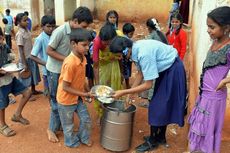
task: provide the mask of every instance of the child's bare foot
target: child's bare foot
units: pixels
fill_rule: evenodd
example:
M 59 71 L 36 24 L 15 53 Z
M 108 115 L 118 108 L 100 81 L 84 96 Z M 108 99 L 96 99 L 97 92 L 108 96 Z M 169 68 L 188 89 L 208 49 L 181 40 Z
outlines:
M 92 147 L 93 143 L 92 139 L 91 141 L 90 139 L 87 144 L 83 144 L 89 147 Z
M 48 129 L 47 128 L 48 139 L 49 141 L 55 143 L 59 142 L 59 140 L 56 135 L 55 133 Z
M 101 124 L 101 118 L 99 118 L 101 117 L 97 118 L 97 125 L 100 126 Z

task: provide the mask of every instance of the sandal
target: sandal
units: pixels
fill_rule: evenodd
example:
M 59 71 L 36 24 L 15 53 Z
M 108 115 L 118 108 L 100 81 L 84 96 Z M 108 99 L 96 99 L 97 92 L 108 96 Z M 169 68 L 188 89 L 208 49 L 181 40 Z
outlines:
M 14 114 L 11 119 L 12 121 L 21 123 L 21 124 L 25 125 L 29 125 L 30 124 L 29 120 L 26 119 L 21 116 L 18 116 L 18 117 Z
M 160 145 L 162 145 L 167 148 L 169 147 L 169 143 L 168 145 L 166 139 L 161 139 L 156 142 Z M 145 141 L 149 141 L 150 137 L 151 136 L 143 136 L 143 140 Z
M 16 135 L 16 132 L 10 128 L 9 127 L 8 125 L 2 125 L 4 126 L 0 127 L 0 133 L 5 136 L 8 137 L 10 137 Z
M 32 92 L 32 95 L 36 95 L 43 94 L 43 92 L 42 91 L 38 91 L 36 90 Z
M 153 144 L 148 141 L 146 141 L 142 144 L 141 144 L 135 148 L 136 152 L 140 153 L 153 150 L 157 148 L 158 148 L 158 144 L 156 143 Z

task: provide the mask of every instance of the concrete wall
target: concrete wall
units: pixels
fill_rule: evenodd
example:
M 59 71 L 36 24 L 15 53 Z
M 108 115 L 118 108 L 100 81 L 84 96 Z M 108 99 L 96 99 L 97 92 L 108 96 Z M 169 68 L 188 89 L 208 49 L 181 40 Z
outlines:
M 131 21 L 136 21 L 134 22 L 142 21 L 146 21 L 146 19 L 152 17 L 156 17 L 161 22 L 165 22 L 167 21 L 170 8 L 171 8 L 172 0 L 146 0 L 142 1 L 138 0 L 96 0 L 96 6 L 97 16 L 100 20 L 104 20 L 105 16 L 108 11 L 113 9 L 117 11 L 119 15 L 120 20 Z
M 43 6 L 39 5 L 42 6 L 39 8 L 43 7 L 43 9 L 40 9 L 40 11 L 47 15 L 50 15 L 55 16 L 55 12 L 54 5 L 55 7 L 54 0 L 41 0 L 39 1 L 43 3 Z
M 55 14 L 56 24 L 59 25 L 63 24 L 65 19 L 64 16 L 64 0 L 55 0 L 54 4 L 55 2 Z
M 72 17 L 72 15 L 74 11 L 76 8 L 76 0 L 64 0 L 64 15 L 65 19 L 64 17 L 65 21 L 66 21 L 70 20 Z
M 78 4 L 77 2 L 77 7 L 80 6 L 85 6 L 88 7 L 93 13 L 95 10 L 95 5 L 96 1 L 94 0 L 77 0 Z
M 192 27 L 191 32 L 191 36 L 189 41 L 190 51 L 189 62 L 190 60 L 190 69 L 189 67 L 190 75 L 190 105 L 191 103 L 190 108 L 194 106 L 195 100 L 196 95 L 197 97 L 200 76 L 202 69 L 202 65 L 211 44 L 211 41 L 209 36 L 207 32 L 207 24 L 206 26 L 207 13 L 211 11 L 213 9 L 219 6 L 228 5 L 230 6 L 230 0 L 192 0 L 194 1 L 190 1 L 190 6 L 192 11 L 190 13 L 191 18 L 190 19 L 191 25 Z
M 72 13 L 77 7 L 81 6 L 85 6 L 89 8 L 99 20 L 104 20 L 106 14 L 109 10 L 114 9 L 119 13 L 119 20 L 122 21 L 133 21 L 137 22 L 146 21 L 147 18 L 154 17 L 158 18 L 159 21 L 163 23 L 167 21 L 168 19 L 169 10 L 171 9 L 171 5 L 173 0 L 146 0 L 142 2 L 138 0 L 88 0 L 55 0 L 55 15 L 57 22 L 59 25 L 71 18 Z
M 31 11 L 30 15 L 32 20 L 32 28 L 37 27 L 40 23 L 40 17 L 41 19 L 39 5 L 39 0 L 30 0 L 30 6 L 29 4 L 30 8 L 30 13 Z

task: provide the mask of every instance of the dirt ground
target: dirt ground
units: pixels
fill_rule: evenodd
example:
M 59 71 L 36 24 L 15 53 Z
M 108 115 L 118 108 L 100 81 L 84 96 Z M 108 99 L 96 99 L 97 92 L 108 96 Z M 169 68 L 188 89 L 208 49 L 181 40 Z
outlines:
M 93 122 L 92 139 L 94 141 L 94 145 L 92 147 L 88 147 L 81 145 L 77 148 L 69 148 L 64 146 L 63 135 L 61 131 L 58 133 L 59 143 L 52 143 L 48 141 L 46 132 L 49 122 L 50 106 L 47 98 L 42 95 L 36 96 L 36 101 L 28 102 L 24 110 L 23 114 L 26 118 L 30 120 L 31 124 L 27 126 L 12 122 L 10 119 L 14 112 L 18 104 L 20 96 L 16 97 L 17 102 L 9 106 L 6 110 L 6 120 L 7 124 L 17 132 L 16 136 L 8 138 L 0 135 L 0 153 L 106 153 L 112 152 L 105 149 L 101 146 L 100 141 L 100 129 L 101 127 L 97 125 L 95 111 L 92 103 L 87 105 Z M 170 147 L 168 148 L 161 147 L 151 152 L 158 153 L 184 153 L 188 151 L 187 142 L 187 136 L 188 126 L 186 123 L 183 128 L 176 127 L 176 133 L 173 133 L 172 130 L 175 126 L 169 126 L 167 133 L 167 140 Z M 124 153 L 130 153 L 134 152 L 136 146 L 143 142 L 142 136 L 149 134 L 149 127 L 147 123 L 147 109 L 138 106 L 138 104 L 144 100 L 137 97 L 135 103 L 137 110 L 135 115 L 131 148 Z M 229 122 L 230 120 L 230 116 L 229 105 L 228 105 L 223 132 L 222 142 L 221 149 L 221 153 L 228 153 L 230 149 L 230 126 Z M 135 38 L 138 39 L 142 37 L 147 31 L 143 24 L 135 24 L 136 30 L 135 34 Z M 37 87 L 37 89 L 42 90 L 42 82 Z M 33 32 L 33 36 L 35 36 L 39 33 L 39 29 L 38 31 Z M 94 26 L 97 30 L 100 24 L 99 23 Z M 13 42 L 14 46 L 13 47 L 14 51 L 16 51 L 15 43 Z M 78 126 L 78 121 L 76 118 L 76 129 Z M 134 79 L 134 75 L 132 75 L 131 81 Z M 136 72 L 134 68 L 133 73 Z M 116 132 L 115 128 L 113 132 Z

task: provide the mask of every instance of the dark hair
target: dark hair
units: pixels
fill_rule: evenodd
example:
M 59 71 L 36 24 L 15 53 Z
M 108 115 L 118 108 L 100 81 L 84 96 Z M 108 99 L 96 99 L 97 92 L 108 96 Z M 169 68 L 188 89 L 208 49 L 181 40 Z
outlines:
M 27 16 L 29 16 L 29 12 L 27 11 L 26 11 L 23 13 Z
M 106 41 L 111 40 L 118 34 L 116 34 L 116 30 L 115 30 L 113 25 L 109 23 L 107 23 L 100 29 L 99 36 L 102 41 Z
M 0 28 L 0 36 L 4 36 L 4 34 L 1 27 Z
M 228 6 L 221 6 L 223 7 L 219 7 L 213 10 L 209 13 L 207 14 L 208 18 L 212 19 L 215 22 L 219 25 L 221 26 L 230 25 L 230 7 Z
M 41 20 L 41 25 L 44 26 L 47 24 L 56 25 L 56 21 L 54 17 L 50 15 L 44 15 Z
M 170 32 L 170 30 L 172 26 L 171 22 L 173 18 L 175 18 L 179 20 L 181 24 L 180 25 L 178 29 L 176 30 L 175 34 L 178 35 L 180 31 L 180 30 L 182 27 L 183 23 L 183 19 L 181 15 L 182 14 L 175 12 L 177 13 L 173 13 L 170 18 L 169 29 L 167 33 L 166 34 L 167 36 Z
M 182 0 L 174 0 L 174 3 L 178 3 Z
M 82 7 L 78 7 L 74 12 L 72 16 L 72 20 L 77 19 L 77 20 L 79 24 L 83 22 L 85 22 L 89 24 L 93 22 L 93 17 L 89 9 L 89 8 L 81 6 Z
M 15 22 L 15 26 L 17 26 L 21 21 L 24 16 L 27 16 L 23 13 L 19 13 L 16 15 Z
M 5 11 L 6 13 L 10 13 L 10 9 L 6 9 Z
M 4 24 L 8 24 L 8 20 L 5 18 L 3 18 L 2 21 Z
M 126 34 L 130 33 L 135 31 L 135 27 L 130 23 L 125 23 L 122 28 L 123 33 Z
M 158 30 L 156 31 L 158 36 L 160 37 L 162 43 L 163 42 L 164 44 L 168 44 L 167 38 L 165 36 L 161 31 Z
M 80 42 L 85 41 L 89 41 L 93 38 L 92 37 L 89 31 L 85 29 L 81 28 L 76 28 L 78 29 L 72 29 L 70 35 L 70 41 L 73 41 L 77 43 Z
M 131 40 L 125 37 L 120 36 L 116 36 L 112 41 L 110 45 L 110 51 L 113 53 L 122 53 L 124 49 L 128 48 L 126 47 L 131 48 L 133 44 L 133 42 Z
M 96 34 L 97 36 L 96 31 L 92 30 L 88 31 L 90 32 L 91 36 L 92 39 L 89 41 L 93 41 L 93 38 L 94 40 L 96 36 Z
M 149 27 L 154 30 L 157 30 L 156 26 L 153 22 L 151 18 L 149 18 L 146 22 L 146 26 Z M 156 21 L 158 22 L 157 18 Z
M 118 26 L 118 21 L 119 17 L 118 13 L 114 10 L 110 10 L 106 15 L 106 22 L 109 22 L 108 18 L 112 15 L 115 15 L 116 19 L 117 18 L 116 22 L 116 26 Z

